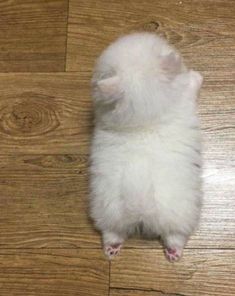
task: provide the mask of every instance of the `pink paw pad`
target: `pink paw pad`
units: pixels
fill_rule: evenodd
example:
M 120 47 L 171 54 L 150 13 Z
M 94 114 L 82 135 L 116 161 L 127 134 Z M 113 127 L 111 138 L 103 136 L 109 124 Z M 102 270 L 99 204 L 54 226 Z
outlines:
M 165 251 L 166 258 L 171 262 L 178 261 L 180 258 L 182 254 L 182 250 L 175 248 L 166 248 Z
M 115 256 L 119 254 L 122 244 L 118 243 L 117 244 L 113 244 L 107 245 L 104 246 L 104 252 L 106 256 L 110 259 L 111 259 Z

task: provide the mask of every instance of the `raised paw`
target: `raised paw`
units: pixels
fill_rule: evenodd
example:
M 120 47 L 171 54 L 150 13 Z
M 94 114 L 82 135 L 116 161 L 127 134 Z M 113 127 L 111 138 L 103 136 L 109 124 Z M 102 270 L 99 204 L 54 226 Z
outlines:
M 121 243 L 117 243 L 115 244 L 108 244 L 104 246 L 104 252 L 105 254 L 110 260 L 117 255 L 118 255 L 121 249 L 122 245 Z
M 165 251 L 166 258 L 171 262 L 174 262 L 179 260 L 182 254 L 182 250 L 181 249 L 173 248 L 166 248 Z

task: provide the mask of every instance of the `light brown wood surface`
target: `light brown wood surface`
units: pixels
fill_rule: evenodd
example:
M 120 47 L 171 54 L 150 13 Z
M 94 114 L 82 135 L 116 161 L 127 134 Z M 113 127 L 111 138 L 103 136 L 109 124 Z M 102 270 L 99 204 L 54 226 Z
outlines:
M 181 261 L 175 264 L 170 263 L 164 260 L 162 250 L 124 250 L 121 256 L 112 262 L 110 284 L 111 288 L 121 288 L 145 290 L 152 290 L 158 292 L 180 295 L 211 295 L 215 296 L 230 295 L 234 295 L 235 283 L 235 250 L 211 250 L 185 250 L 184 255 Z
M 92 123 L 92 116 L 91 101 L 89 97 L 90 89 L 89 75 L 82 73 L 71 74 L 69 73 L 52 73 L 48 74 L 40 73 L 12 73 L 10 74 L 0 74 L 0 114 L 1 118 L 0 127 L 0 131 L 1 153 L 37 153 L 62 154 L 73 153 L 81 154 L 88 153 L 88 146 Z
M 188 64 L 201 71 L 228 71 L 229 76 L 233 74 L 230 71 L 235 68 L 234 53 L 235 24 L 234 19 L 235 8 L 234 1 L 226 0 L 167 0 L 169 1 L 131 0 L 127 1 L 123 0 L 118 1 L 114 0 L 102 0 L 98 1 L 92 0 L 70 0 L 70 8 L 68 34 L 67 65 L 66 69 L 70 71 L 76 71 L 81 70 L 88 71 L 92 70 L 94 60 L 105 47 L 118 36 L 133 31 L 147 30 L 158 33 L 165 37 L 179 49 L 187 60 Z
M 234 57 L 235 43 L 235 3 L 231 0 L 142 1 L 75 0 L 11 0 L 0 3 L 0 178 L 0 295 L 19 296 L 64 295 L 95 296 L 230 296 L 235 295 L 235 172 L 234 168 L 235 142 L 235 61 Z M 204 138 L 204 204 L 200 226 L 187 245 L 183 258 L 179 263 L 171 264 L 165 260 L 161 246 L 158 241 L 147 241 L 135 237 L 127 241 L 121 255 L 110 263 L 104 258 L 101 248 L 100 236 L 94 229 L 88 215 L 88 164 L 89 146 L 92 129 L 92 105 L 90 97 L 90 80 L 95 59 L 110 42 L 122 34 L 142 30 L 152 31 L 164 36 L 181 51 L 187 64 L 204 75 L 204 83 L 198 103 Z
M 1 295 L 22 295 L 53 296 L 64 295 L 68 296 L 87 295 L 93 296 L 102 295 L 108 295 L 109 285 L 109 263 L 105 260 L 100 252 L 96 250 L 80 250 L 52 249 L 40 250 L 27 249 L 19 251 L 11 250 L 0 250 L 0 257 L 1 262 L 0 269 L 0 287 Z
M 0 1 L 0 62 L 0 72 L 49 72 L 64 71 L 65 65 L 66 44 L 67 34 L 68 0 L 15 0 L 7 1 Z

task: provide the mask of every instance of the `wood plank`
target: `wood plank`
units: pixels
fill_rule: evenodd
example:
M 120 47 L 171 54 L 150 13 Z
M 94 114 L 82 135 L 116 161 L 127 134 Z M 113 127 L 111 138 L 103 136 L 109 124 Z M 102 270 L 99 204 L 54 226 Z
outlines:
M 0 248 L 22 248 L 61 247 L 72 248 L 81 247 L 86 248 L 101 247 L 99 234 L 93 230 L 92 223 L 88 217 L 88 155 L 69 154 L 61 155 L 48 154 L 40 155 L 33 154 L 31 155 L 0 155 L 0 207 L 4 209 L 1 214 L 0 221 Z M 226 161 L 207 168 L 205 180 L 205 199 L 201 224 L 199 229 L 189 242 L 186 248 L 235 248 L 234 197 L 233 199 L 234 181 L 232 167 L 227 166 Z M 157 240 L 153 241 L 148 241 L 141 239 L 131 239 L 126 242 L 125 248 L 162 248 Z
M 78 296 L 93 296 L 108 295 L 109 267 L 109 263 L 95 250 L 58 250 L 53 249 L 47 250 L 32 250 L 31 249 L 18 251 L 12 250 L 1 250 L 0 255 L 0 294 L 5 295 L 30 296 L 34 295 L 41 296 Z
M 51 247 L 64 248 L 88 248 L 101 247 L 100 242 L 100 237 L 94 230 L 91 222 L 88 216 L 88 181 L 86 159 L 83 155 L 70 155 L 0 155 L 0 207 L 5 210 L 1 211 L 0 224 L 0 248 L 47 248 Z
M 0 27 L 1 25 L 0 36 L 1 47 L 0 54 L 0 72 L 41 72 L 64 71 L 65 65 L 66 44 L 67 32 L 68 0 L 17 0 L 10 1 L 0 1 Z
M 128 1 L 123 0 L 119 1 L 113 0 L 98 0 L 94 2 L 93 0 L 70 0 L 70 7 L 68 34 L 67 71 L 92 71 L 93 65 L 96 58 L 107 45 L 120 35 L 128 33 L 132 31 L 152 31 L 164 36 L 181 51 L 188 64 L 198 70 L 203 72 L 210 71 L 210 75 L 222 69 L 225 71 L 234 69 L 235 29 L 235 7 L 233 1 L 227 0 L 192 0 L 177 1 L 173 0 L 165 1 L 138 1 L 134 0 Z
M 61 73 L 53 74 L 16 74 L 0 74 L 0 90 L 1 94 L 0 103 L 0 148 L 1 154 L 6 153 L 41 153 L 58 154 L 87 153 L 89 142 L 92 123 L 92 112 L 90 96 L 90 82 L 87 74 L 65 74 Z
M 196 296 L 200 295 L 207 296 L 211 295 L 216 296 L 232 296 L 235 292 L 235 250 L 186 250 L 184 256 L 180 262 L 172 264 L 166 261 L 162 251 L 158 250 L 124 250 L 121 256 L 111 262 L 111 271 L 110 288 L 146 290 L 160 292 L 167 296 L 167 292 L 171 295 L 179 295 Z

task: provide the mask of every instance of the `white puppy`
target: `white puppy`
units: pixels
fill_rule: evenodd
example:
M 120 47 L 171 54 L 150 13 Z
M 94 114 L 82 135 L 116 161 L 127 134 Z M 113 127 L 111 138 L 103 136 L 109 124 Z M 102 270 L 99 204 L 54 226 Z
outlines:
M 138 229 L 145 235 L 155 237 L 160 236 L 165 247 L 165 253 L 170 262 L 179 259 L 186 243 L 198 222 L 201 208 L 201 186 L 200 169 L 201 165 L 200 144 L 200 131 L 196 108 L 196 100 L 202 81 L 201 75 L 197 72 L 187 69 L 183 63 L 179 53 L 164 40 L 154 34 L 148 33 L 136 33 L 122 37 L 109 46 L 102 54 L 97 62 L 92 82 L 95 111 L 95 126 L 91 152 L 91 214 L 96 226 L 102 233 L 105 254 L 110 258 L 118 253 L 124 240 Z

